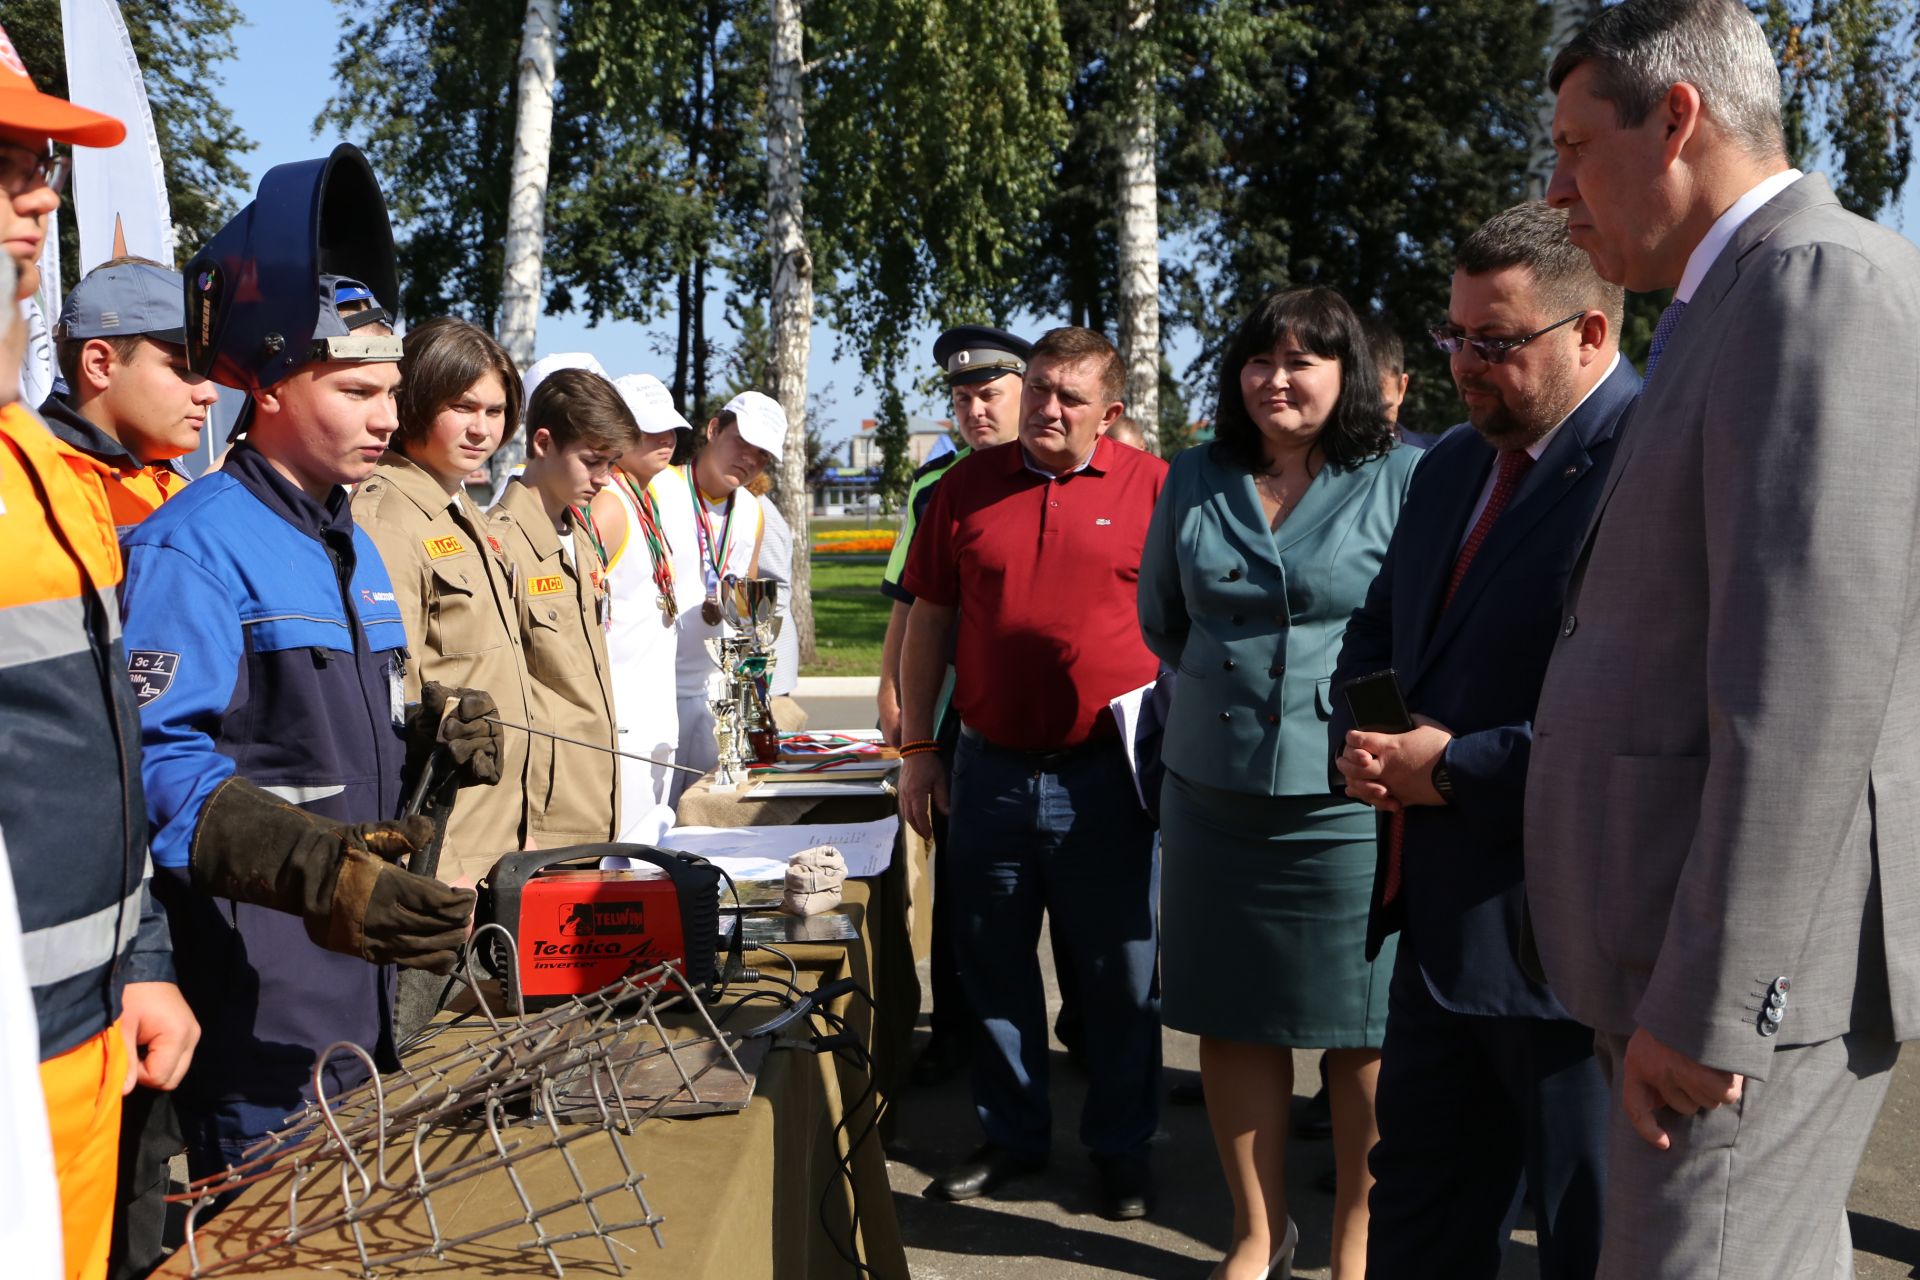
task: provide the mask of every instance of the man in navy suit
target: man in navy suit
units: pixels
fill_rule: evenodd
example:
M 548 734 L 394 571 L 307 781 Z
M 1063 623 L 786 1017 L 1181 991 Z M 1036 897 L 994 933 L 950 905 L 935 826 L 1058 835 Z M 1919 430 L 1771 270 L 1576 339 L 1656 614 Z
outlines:
M 1457 255 L 1448 323 L 1435 330 L 1471 419 L 1439 439 L 1417 472 L 1380 572 L 1346 632 L 1334 684 L 1393 667 L 1418 727 L 1404 735 L 1356 731 L 1340 697 L 1330 729 L 1347 792 L 1381 810 L 1381 838 L 1367 953 L 1401 930 L 1376 1102 L 1381 1138 L 1373 1152 L 1369 1275 L 1494 1277 L 1524 1189 L 1535 1207 L 1543 1277 L 1592 1277 L 1599 1253 L 1607 1089 L 1592 1053 L 1592 1037 L 1517 960 L 1523 904 L 1522 810 L 1536 701 L 1560 624 L 1562 594 L 1641 380 L 1617 352 L 1622 290 L 1601 280 L 1567 237 L 1566 215 L 1535 202 L 1497 214 L 1464 242 Z

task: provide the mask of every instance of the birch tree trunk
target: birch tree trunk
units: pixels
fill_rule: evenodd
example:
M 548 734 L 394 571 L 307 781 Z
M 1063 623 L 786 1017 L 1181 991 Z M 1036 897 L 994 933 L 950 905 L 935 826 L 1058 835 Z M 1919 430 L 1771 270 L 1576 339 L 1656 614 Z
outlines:
M 1136 0 L 1129 13 L 1127 39 L 1132 55 L 1132 109 L 1118 148 L 1118 187 L 1119 349 L 1127 370 L 1126 395 L 1128 414 L 1140 424 L 1147 451 L 1158 454 L 1160 348 L 1155 96 L 1153 61 L 1145 47 L 1153 14 L 1152 0 Z
M 772 391 L 788 417 L 788 431 L 778 475 L 778 504 L 793 533 L 790 625 L 797 627 L 801 663 L 811 662 L 817 656 L 810 588 L 809 494 L 807 488 L 805 431 L 807 378 L 813 311 L 812 264 L 804 233 L 803 161 L 805 152 L 803 101 L 803 33 L 800 0 L 770 0 L 771 28 L 769 84 L 768 190 L 771 267 Z
M 1526 192 L 1528 199 L 1543 199 L 1552 176 L 1556 160 L 1552 142 L 1552 123 L 1556 96 L 1542 84 L 1543 92 L 1530 133 Z M 1550 0 L 1552 15 L 1547 58 L 1550 67 L 1553 56 L 1596 17 L 1604 6 L 1604 0 Z
M 545 205 L 549 174 L 555 80 L 555 44 L 558 25 L 558 0 L 528 0 L 520 53 L 513 160 L 511 169 L 499 339 L 521 370 L 533 361 L 540 301 Z M 524 458 L 524 432 L 499 450 L 493 462 L 496 476 Z

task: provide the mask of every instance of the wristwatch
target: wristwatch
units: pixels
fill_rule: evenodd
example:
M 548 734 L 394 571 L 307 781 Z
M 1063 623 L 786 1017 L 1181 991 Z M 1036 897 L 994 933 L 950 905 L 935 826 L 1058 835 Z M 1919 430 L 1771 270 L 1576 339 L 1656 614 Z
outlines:
M 1453 798 L 1453 781 L 1446 760 L 1446 751 L 1444 750 L 1435 761 L 1430 774 L 1430 782 L 1444 805 L 1451 805 Z

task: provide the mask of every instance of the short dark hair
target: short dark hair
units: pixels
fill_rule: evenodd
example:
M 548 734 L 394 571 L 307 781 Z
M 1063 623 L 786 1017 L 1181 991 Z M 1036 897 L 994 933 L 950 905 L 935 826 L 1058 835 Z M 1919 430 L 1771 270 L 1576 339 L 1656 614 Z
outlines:
M 1678 82 L 1696 87 L 1706 112 L 1749 153 L 1767 159 L 1785 155 L 1780 72 L 1757 20 L 1740 0 L 1629 0 L 1604 10 L 1556 54 L 1549 69 L 1549 85 L 1556 94 L 1569 74 L 1585 63 L 1595 64 L 1594 96 L 1613 105 L 1621 128 L 1638 127 Z
M 513 439 L 520 425 L 522 381 L 512 358 L 490 334 L 470 322 L 453 317 L 440 317 L 410 329 L 403 342 L 402 379 L 397 405 L 399 424 L 394 437 L 396 447 L 424 439 L 438 414 L 489 372 L 498 376 L 507 402 L 501 444 Z
M 1331 288 L 1316 286 L 1273 293 L 1258 303 L 1232 336 L 1221 362 L 1215 414 L 1215 457 L 1256 472 L 1266 466 L 1262 436 L 1246 408 L 1240 385 L 1240 372 L 1254 354 L 1270 351 L 1288 336 L 1312 354 L 1341 362 L 1341 390 L 1334 408 L 1322 429 L 1318 442 L 1327 461 L 1339 466 L 1353 466 L 1390 452 L 1396 440 L 1385 415 L 1378 369 L 1359 318 L 1343 296 Z
M 587 369 L 571 368 L 555 371 L 540 381 L 527 407 L 526 423 L 529 434 L 545 427 L 556 446 L 563 449 L 581 441 L 596 449 L 624 452 L 638 442 L 640 432 L 636 421 L 611 381 Z
M 56 365 L 71 394 L 77 390 L 80 355 L 88 341 L 105 341 L 112 351 L 115 361 L 123 363 L 131 360 L 149 336 L 144 334 L 131 334 L 86 338 L 63 338 L 57 341 L 55 352 Z M 117 266 L 134 265 L 170 270 L 165 264 L 145 257 L 129 254 L 111 258 L 95 266 L 87 275 Z
M 1509 208 L 1487 219 L 1462 242 L 1455 255 L 1455 269 L 1473 277 L 1522 265 L 1532 270 L 1537 296 L 1554 313 L 1548 321 L 1574 310 L 1601 311 L 1607 318 L 1611 332 L 1618 334 L 1624 303 L 1624 289 L 1599 277 L 1587 253 L 1573 244 L 1568 235 L 1568 214 L 1541 201 L 1529 201 Z
M 1109 403 L 1126 400 L 1126 371 L 1124 363 L 1115 345 L 1098 331 L 1078 326 L 1061 326 L 1048 331 L 1034 344 L 1028 359 L 1029 370 L 1034 361 L 1044 358 L 1068 363 L 1090 360 L 1102 361 L 1099 372 L 1102 396 Z
M 1406 372 L 1404 341 L 1385 315 L 1375 312 L 1363 318 L 1363 325 L 1368 344 L 1373 353 L 1376 366 L 1382 376 L 1390 375 L 1397 376 Z

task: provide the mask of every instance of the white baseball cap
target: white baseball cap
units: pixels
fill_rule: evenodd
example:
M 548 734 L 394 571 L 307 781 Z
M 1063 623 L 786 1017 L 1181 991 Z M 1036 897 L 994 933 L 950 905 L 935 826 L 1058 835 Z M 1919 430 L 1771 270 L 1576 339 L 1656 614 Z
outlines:
M 568 352 L 548 355 L 537 360 L 523 372 L 523 415 L 530 406 L 534 394 L 540 383 L 553 373 L 566 369 L 584 369 L 603 378 L 608 377 L 605 370 L 592 354 L 583 352 Z
M 780 460 L 788 429 L 787 414 L 774 399 L 758 391 L 745 391 L 729 400 L 720 412 L 733 415 L 740 435 L 746 442 L 767 452 L 776 461 Z
M 627 374 L 614 380 L 614 385 L 643 433 L 660 434 L 670 430 L 691 433 L 693 427 L 676 408 L 670 392 L 658 378 L 648 374 Z

